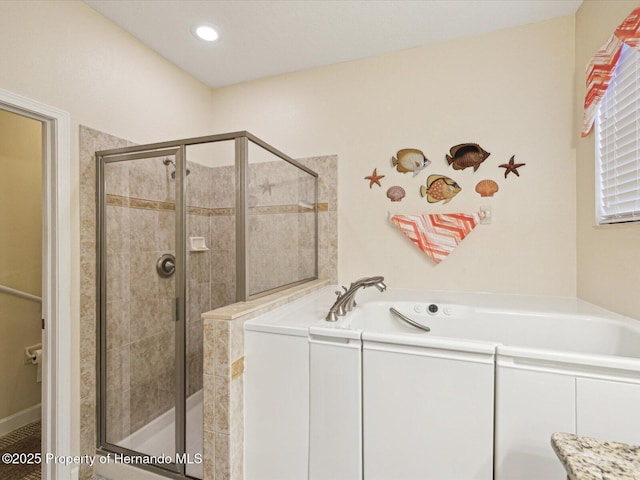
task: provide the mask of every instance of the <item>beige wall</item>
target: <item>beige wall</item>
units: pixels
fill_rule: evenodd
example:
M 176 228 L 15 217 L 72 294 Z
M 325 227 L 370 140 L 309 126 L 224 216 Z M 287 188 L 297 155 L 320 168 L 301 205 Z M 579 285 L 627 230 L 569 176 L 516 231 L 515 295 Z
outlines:
M 614 311 L 636 318 L 640 318 L 640 297 L 636 289 L 640 282 L 640 224 L 626 224 L 617 226 L 595 227 L 595 153 L 593 132 L 585 139 L 580 138 L 585 87 L 584 75 L 585 67 L 595 52 L 600 48 L 626 16 L 640 4 L 636 1 L 594 1 L 586 0 L 576 14 L 576 40 L 575 119 L 573 137 L 576 145 L 577 197 L 577 292 L 580 297 Z
M 42 224 L 41 217 L 42 126 L 39 122 L 1 110 L 0 111 L 0 284 L 12 288 L 39 296 L 41 291 Z M 0 293 L 0 420 L 40 403 L 41 383 L 36 383 L 36 366 L 24 364 L 24 347 L 41 343 L 41 331 L 40 327 L 41 305 L 31 301 Z
M 80 440 L 80 343 L 92 345 L 95 337 L 81 339 L 79 330 L 80 304 L 80 268 L 93 269 L 92 265 L 80 265 L 79 256 L 79 172 L 78 133 L 80 123 L 139 143 L 143 143 L 211 133 L 211 90 L 169 63 L 80 1 L 69 1 L 0 1 L 0 57 L 2 61 L 0 72 L 0 88 L 22 95 L 67 111 L 71 117 L 72 176 L 70 180 L 72 195 L 73 250 L 76 254 L 72 265 L 73 313 L 74 404 L 73 449 L 78 453 Z
M 339 281 L 345 284 L 362 275 L 383 274 L 391 287 L 575 295 L 575 170 L 572 143 L 574 52 L 574 17 L 564 18 L 362 60 L 245 83 L 214 91 L 214 131 L 247 129 L 294 157 L 331 153 L 338 155 Z M 479 226 L 449 258 L 437 267 L 390 224 L 388 212 L 414 214 L 436 212 L 471 212 L 486 204 L 493 206 L 494 222 L 489 226 Z M 493 154 L 477 171 L 454 172 L 443 159 L 451 146 L 465 142 L 478 142 Z M 446 174 L 457 180 L 464 189 L 449 205 L 431 205 L 419 196 L 419 188 L 431 173 Z M 433 164 L 415 178 L 392 171 L 389 160 L 398 149 L 410 147 L 422 148 Z M 481 199 L 473 187 L 483 178 L 497 179 L 501 189 L 493 199 Z M 525 162 L 520 178 L 511 175 L 505 180 L 498 164 L 505 163 L 515 153 L 517 162 Z M 386 189 L 395 183 L 404 187 L 408 196 L 400 203 L 392 204 L 385 196 Z M 365 178 L 375 167 L 385 176 L 380 187 L 370 188 Z

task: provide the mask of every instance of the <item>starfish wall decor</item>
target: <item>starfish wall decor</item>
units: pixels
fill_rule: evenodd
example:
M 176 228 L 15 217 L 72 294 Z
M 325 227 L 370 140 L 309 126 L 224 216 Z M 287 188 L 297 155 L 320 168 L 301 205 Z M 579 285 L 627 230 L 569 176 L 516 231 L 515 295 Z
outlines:
M 385 175 L 378 175 L 377 172 L 377 168 L 373 169 L 373 173 L 369 176 L 364 177 L 365 179 L 371 181 L 369 186 L 371 189 L 374 183 L 381 187 L 380 179 L 385 177 Z
M 508 174 L 512 172 L 517 176 L 519 177 L 519 173 L 517 169 L 521 167 L 526 165 L 525 163 L 521 163 L 517 164 L 514 163 L 515 159 L 515 155 L 513 155 L 510 159 L 508 164 L 502 164 L 498 166 L 506 169 L 504 176 L 506 180 Z

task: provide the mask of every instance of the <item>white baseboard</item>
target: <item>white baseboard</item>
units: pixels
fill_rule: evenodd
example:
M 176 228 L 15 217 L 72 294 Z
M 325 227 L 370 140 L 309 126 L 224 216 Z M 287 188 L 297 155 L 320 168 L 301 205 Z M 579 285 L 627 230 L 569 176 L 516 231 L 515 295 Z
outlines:
M 41 418 L 41 404 L 37 404 L 10 416 L 0 419 L 0 436 L 3 436 L 23 426 L 38 420 Z

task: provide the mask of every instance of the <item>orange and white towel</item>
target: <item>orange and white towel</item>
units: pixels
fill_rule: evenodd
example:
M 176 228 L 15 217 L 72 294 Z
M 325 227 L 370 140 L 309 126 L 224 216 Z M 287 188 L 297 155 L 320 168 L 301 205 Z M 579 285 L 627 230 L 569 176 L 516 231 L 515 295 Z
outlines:
M 583 126 L 581 136 L 586 137 L 592 128 L 595 118 L 597 109 L 611 81 L 614 71 L 619 59 L 623 43 L 640 51 L 640 7 L 633 10 L 618 27 L 603 46 L 596 52 L 587 66 L 586 77 L 586 92 L 584 106 Z
M 458 213 L 452 214 L 404 215 L 395 215 L 390 218 L 402 232 L 437 264 L 447 257 L 479 223 L 482 218 L 481 213 L 473 213 L 467 214 Z

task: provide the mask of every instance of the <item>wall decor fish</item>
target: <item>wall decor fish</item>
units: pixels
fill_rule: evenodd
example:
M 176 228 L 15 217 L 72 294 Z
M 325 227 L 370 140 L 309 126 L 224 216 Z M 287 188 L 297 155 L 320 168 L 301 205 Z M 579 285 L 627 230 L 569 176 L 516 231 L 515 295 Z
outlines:
M 415 176 L 423 169 L 431 163 L 424 155 L 422 151 L 417 149 L 402 149 L 397 152 L 396 156 L 392 157 L 392 165 L 396 168 L 398 172 L 404 173 L 413 172 L 413 176 Z
M 469 167 L 473 167 L 475 173 L 481 164 L 490 156 L 490 153 L 486 151 L 479 145 L 475 143 L 464 143 L 451 147 L 449 155 L 446 155 L 446 159 L 449 165 L 453 166 L 454 170 L 463 170 Z
M 444 204 L 446 204 L 461 191 L 461 187 L 452 179 L 443 175 L 431 175 L 427 178 L 426 186 L 421 186 L 420 193 L 422 197 L 426 196 L 429 203 L 434 203 L 444 200 Z

